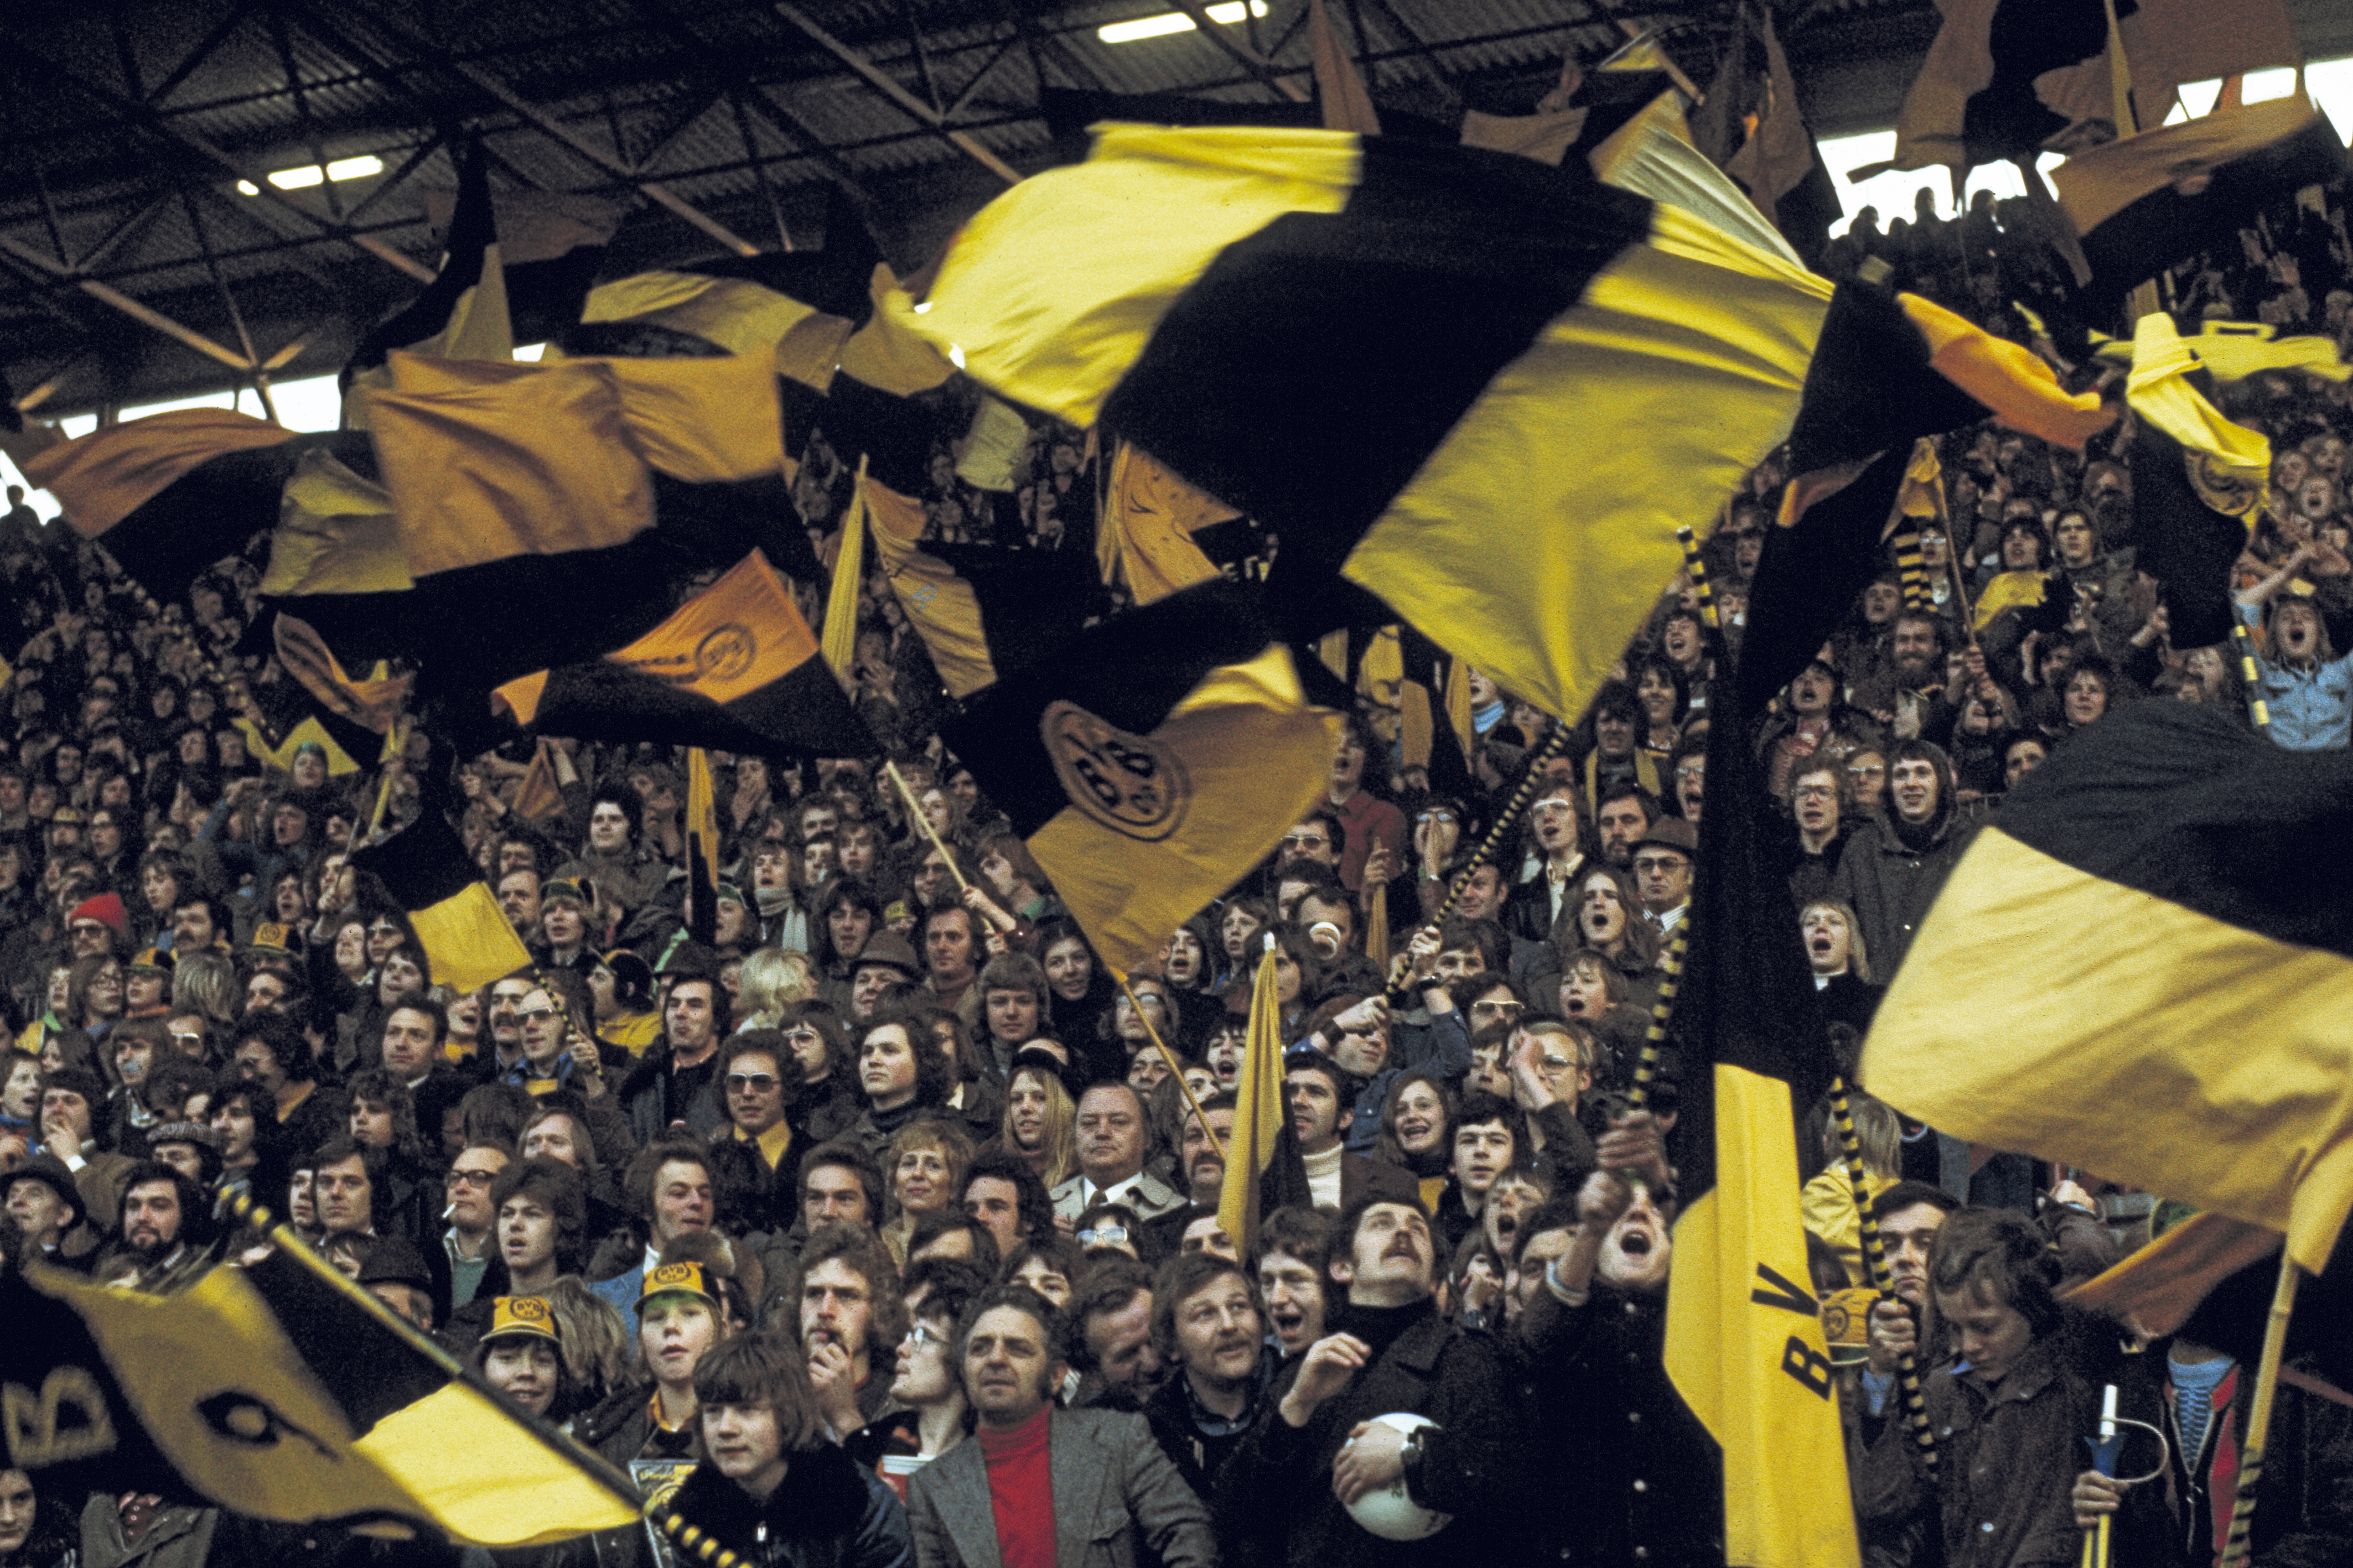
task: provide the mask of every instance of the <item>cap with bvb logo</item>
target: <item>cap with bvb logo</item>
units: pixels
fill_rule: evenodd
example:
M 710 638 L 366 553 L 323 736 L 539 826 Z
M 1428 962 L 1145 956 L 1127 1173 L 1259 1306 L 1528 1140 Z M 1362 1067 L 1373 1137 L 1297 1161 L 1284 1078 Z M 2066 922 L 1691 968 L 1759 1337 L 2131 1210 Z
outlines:
M 703 1264 L 692 1262 L 678 1262 L 660 1265 L 647 1274 L 642 1280 L 639 1300 L 641 1304 L 659 1295 L 676 1292 L 697 1294 L 717 1308 L 720 1300 L 709 1282 Z
M 483 1338 L 488 1340 L 510 1336 L 523 1336 L 543 1338 L 554 1342 L 559 1340 L 557 1325 L 549 1302 L 545 1298 L 535 1296 L 501 1296 L 494 1300 L 492 1323 Z

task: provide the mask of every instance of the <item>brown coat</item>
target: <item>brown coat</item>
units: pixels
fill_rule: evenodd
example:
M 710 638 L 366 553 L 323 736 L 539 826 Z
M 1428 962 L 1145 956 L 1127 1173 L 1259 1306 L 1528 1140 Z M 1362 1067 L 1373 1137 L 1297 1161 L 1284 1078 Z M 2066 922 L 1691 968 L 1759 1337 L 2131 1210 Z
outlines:
M 1938 1475 L 1930 1482 L 1905 1423 L 1891 1420 L 1863 1460 L 1855 1479 L 1856 1507 L 1869 1532 L 1899 1535 L 1907 1524 L 1942 1539 L 1944 1568 L 2070 1568 L 2081 1559 L 2082 1537 L 2073 1526 L 2070 1493 L 2075 1475 L 2089 1464 L 2082 1439 L 2094 1431 L 2098 1409 L 2097 1392 L 2063 1365 L 2055 1334 L 2039 1338 L 1993 1391 L 1946 1367 L 1930 1375 L 1924 1391 L 1938 1451 Z

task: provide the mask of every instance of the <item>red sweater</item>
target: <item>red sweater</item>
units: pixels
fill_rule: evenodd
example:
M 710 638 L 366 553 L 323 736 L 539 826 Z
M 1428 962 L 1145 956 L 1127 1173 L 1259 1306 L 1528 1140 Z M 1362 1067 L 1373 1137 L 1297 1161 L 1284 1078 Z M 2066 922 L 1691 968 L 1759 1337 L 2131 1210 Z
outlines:
M 1049 1405 L 1018 1426 L 1005 1429 L 981 1425 L 975 1433 L 986 1461 L 1002 1568 L 1057 1568 L 1057 1549 L 1049 1435 L 1052 1406 Z

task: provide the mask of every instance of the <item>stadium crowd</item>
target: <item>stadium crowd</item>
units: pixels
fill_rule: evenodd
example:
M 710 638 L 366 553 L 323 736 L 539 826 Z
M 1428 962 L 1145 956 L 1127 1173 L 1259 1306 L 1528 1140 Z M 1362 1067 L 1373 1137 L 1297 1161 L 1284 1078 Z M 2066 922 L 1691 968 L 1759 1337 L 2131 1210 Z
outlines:
M 1169 935 L 1155 969 L 1122 995 L 1025 846 L 914 716 L 937 710 L 920 643 L 877 575 L 860 609 L 860 693 L 930 826 L 864 762 L 720 757 L 723 882 L 714 942 L 687 935 L 682 771 L 666 749 L 555 742 L 555 798 L 525 795 L 529 742 L 463 762 L 461 835 L 534 962 L 470 994 L 441 985 L 406 910 L 343 861 L 374 815 L 376 769 L 338 773 L 317 744 L 270 766 L 274 670 L 246 654 L 259 577 L 246 561 L 216 568 L 185 604 L 144 607 L 93 547 L 12 513 L 0 557 L 14 626 L 0 737 L 0 1006 L 15 1046 L 0 1089 L 0 1174 L 9 1252 L 138 1289 L 165 1290 L 211 1258 L 224 1183 L 281 1212 L 309 1244 L 529 1412 L 671 1494 L 678 1510 L 756 1564 L 1719 1563 L 1721 1461 L 1660 1365 L 1675 1199 L 1672 1079 L 1635 1115 L 1623 1098 L 1690 888 L 1705 794 L 1704 732 L 1784 478 L 1768 463 L 1728 503 L 1704 550 L 1721 625 L 1677 584 L 1547 771 L 1521 831 L 1434 917 L 1555 721 L 1472 671 L 1459 764 L 1405 763 L 1394 710 L 1353 713 L 1325 794 L 1258 874 Z M 2010 787 L 2081 731 L 2136 700 L 2248 703 L 2226 649 L 2178 647 L 2134 546 L 2130 466 L 2105 440 L 2080 456 L 1986 426 L 1941 443 L 1949 521 L 1925 530 L 1912 593 L 1892 560 L 1754 739 L 1777 801 L 1791 901 L 1828 1016 L 1851 1048 L 1947 873 Z M 2242 1369 L 2191 1325 L 2121 1373 L 2128 1406 L 2177 1439 L 2164 1479 L 2126 1489 L 2082 1473 L 2104 1336 L 2053 1296 L 2140 1237 L 2105 1223 L 2098 1178 L 1968 1147 L 1861 1095 L 1867 1206 L 1887 1237 L 1897 1286 L 1840 1349 L 1856 1509 L 1873 1563 L 2073 1563 L 2082 1523 L 2115 1510 L 2121 1562 L 2211 1563 L 2245 1417 Z M 2224 389 L 2225 410 L 2273 441 L 2273 491 L 2234 584 L 2280 744 L 2342 748 L 2353 729 L 2347 381 L 2279 371 Z M 259 1534 L 189 1498 L 47 1495 L 0 1474 L 0 1564 L 481 1556 L 305 1531 Z M 2294 1387 L 2284 1391 L 2253 1561 L 2271 1565 L 2353 1561 L 2353 1415 Z M 2186 311 L 2260 316 L 2353 347 L 2345 247 L 2341 188 L 2280 247 L 2184 273 Z M 1272 944 L 1294 1160 L 1247 1252 L 1217 1216 L 1255 969 Z M 1033 440 L 1027 479 L 1008 500 L 965 492 L 946 465 L 926 511 L 942 538 L 1091 550 L 1092 460 L 1061 438 Z M 1974 267 L 1966 219 L 1847 242 L 2021 337 L 2000 275 Z M 1862 1284 L 1858 1197 L 1815 1107 L 1801 1148 L 1818 1291 Z M 1893 1396 L 1896 1358 L 1917 1346 L 1947 1461 L 1923 1470 Z M 647 1559 L 652 1541 L 627 1531 L 494 1555 L 533 1568 Z M 1355 1521 L 1394 1487 L 1393 1514 L 1451 1518 L 1426 1540 L 1388 1540 Z M 421 746 L 384 768 L 392 823 L 420 810 Z

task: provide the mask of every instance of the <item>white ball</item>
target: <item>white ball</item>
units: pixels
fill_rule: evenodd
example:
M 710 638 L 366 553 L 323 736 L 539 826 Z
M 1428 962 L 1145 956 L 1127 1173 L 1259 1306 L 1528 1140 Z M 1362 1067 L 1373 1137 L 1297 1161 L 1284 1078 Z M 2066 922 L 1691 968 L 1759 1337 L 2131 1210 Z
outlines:
M 1409 1500 L 1403 1479 L 1367 1492 L 1347 1507 L 1355 1521 L 1373 1534 L 1390 1541 L 1413 1542 L 1431 1536 L 1451 1522 L 1452 1515 L 1427 1509 Z M 1437 1424 L 1425 1416 L 1407 1411 L 1378 1415 L 1375 1422 L 1409 1434 L 1419 1428 L 1436 1429 Z

